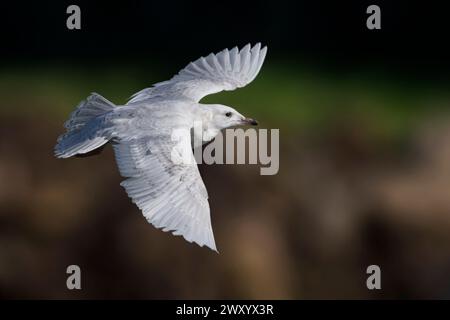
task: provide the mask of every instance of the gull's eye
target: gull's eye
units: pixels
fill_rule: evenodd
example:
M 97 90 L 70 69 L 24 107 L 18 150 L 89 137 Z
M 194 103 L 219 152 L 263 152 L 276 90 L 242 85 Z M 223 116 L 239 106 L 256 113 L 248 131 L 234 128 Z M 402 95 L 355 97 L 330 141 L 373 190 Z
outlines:
M 230 112 L 228 112 L 226 113 L 225 114 L 226 117 L 231 117 L 232 115 L 232 113 Z

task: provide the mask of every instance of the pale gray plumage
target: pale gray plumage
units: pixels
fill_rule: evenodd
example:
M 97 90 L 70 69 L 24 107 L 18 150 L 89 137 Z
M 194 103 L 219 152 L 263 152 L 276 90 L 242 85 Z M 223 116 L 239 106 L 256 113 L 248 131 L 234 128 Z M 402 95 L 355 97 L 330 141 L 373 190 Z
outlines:
M 202 141 L 209 141 L 222 129 L 231 126 L 256 123 L 256 121 L 244 117 L 230 106 L 199 104 L 200 99 L 209 94 L 243 87 L 255 79 L 263 63 L 267 48 L 261 48 L 259 43 L 251 48 L 249 44 L 239 51 L 236 47 L 203 57 L 189 64 L 170 80 L 158 83 L 133 95 L 127 105 L 117 106 L 95 93 L 90 96 L 78 106 L 65 124 L 67 132 L 59 137 L 55 149 L 55 156 L 65 158 L 78 154 L 87 153 L 110 141 L 113 146 L 119 171 L 126 179 L 121 183 L 134 203 L 140 208 L 148 221 L 158 228 L 183 236 L 187 241 L 216 250 L 211 224 L 207 190 L 204 185 L 195 162 L 177 164 L 171 158 L 171 153 L 180 141 L 172 141 L 172 132 L 177 129 L 186 129 L 187 133 L 193 126 L 194 120 L 203 122 Z M 191 149 L 190 138 L 186 140 L 186 147 Z
M 259 43 L 250 49 L 250 44 L 246 45 L 240 52 L 237 47 L 230 50 L 226 49 L 216 54 L 210 54 L 206 58 L 202 57 L 195 61 L 190 63 L 170 80 L 158 83 L 151 88 L 144 89 L 133 95 L 129 103 L 141 101 L 155 96 L 176 98 L 188 98 L 198 103 L 204 96 L 225 90 L 228 91 L 243 87 L 253 81 L 260 69 L 266 56 L 267 47 L 262 48 Z

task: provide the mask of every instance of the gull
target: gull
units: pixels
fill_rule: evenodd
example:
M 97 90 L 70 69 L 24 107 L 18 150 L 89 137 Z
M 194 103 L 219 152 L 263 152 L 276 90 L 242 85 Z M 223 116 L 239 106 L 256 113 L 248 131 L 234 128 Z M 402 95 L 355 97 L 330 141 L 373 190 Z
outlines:
M 65 158 L 90 152 L 110 142 L 113 148 L 120 175 L 126 179 L 121 183 L 130 198 L 139 208 L 147 220 L 157 228 L 182 236 L 189 242 L 208 247 L 217 252 L 211 222 L 207 191 L 195 161 L 178 163 L 173 161 L 172 152 L 180 142 L 173 139 L 173 130 L 185 129 L 190 156 L 193 156 L 191 138 L 201 139 L 202 143 L 210 142 L 222 129 L 242 125 L 257 125 L 256 120 L 245 117 L 231 107 L 219 104 L 203 104 L 199 102 L 204 96 L 222 91 L 231 91 L 245 86 L 254 80 L 260 70 L 268 49 L 259 43 L 251 47 L 249 43 L 240 50 L 236 47 L 230 50 L 226 49 L 216 54 L 210 54 L 190 63 L 169 80 L 157 83 L 134 94 L 125 105 L 116 105 L 95 92 L 78 105 L 64 125 L 66 132 L 58 137 L 54 152 L 56 157 Z M 203 130 L 199 133 L 192 129 L 196 121 L 201 122 Z

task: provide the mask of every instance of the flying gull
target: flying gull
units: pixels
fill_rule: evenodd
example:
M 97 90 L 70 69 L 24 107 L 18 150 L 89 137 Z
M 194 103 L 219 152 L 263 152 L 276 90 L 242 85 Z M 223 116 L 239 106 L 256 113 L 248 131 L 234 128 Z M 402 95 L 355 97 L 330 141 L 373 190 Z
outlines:
M 207 190 L 202 180 L 196 162 L 173 162 L 172 151 L 180 142 L 173 139 L 172 135 L 174 130 L 183 128 L 188 136 L 185 140 L 191 153 L 191 130 L 196 121 L 202 124 L 201 140 L 203 144 L 213 139 L 221 129 L 239 125 L 256 125 L 257 121 L 245 117 L 231 107 L 218 104 L 203 104 L 198 102 L 205 96 L 225 90 L 229 91 L 246 86 L 255 79 L 265 59 L 267 47 L 262 48 L 259 43 L 252 47 L 248 44 L 240 50 L 236 47 L 230 50 L 226 49 L 216 54 L 211 54 L 190 63 L 170 80 L 158 83 L 133 95 L 126 105 L 117 106 L 98 94 L 93 93 L 85 100 L 81 102 L 65 124 L 66 132 L 59 137 L 55 149 L 55 155 L 61 159 L 90 152 L 111 141 L 120 173 L 126 179 L 121 183 L 130 198 L 142 211 L 147 220 L 156 227 L 182 236 L 187 240 L 217 251 L 211 224 Z

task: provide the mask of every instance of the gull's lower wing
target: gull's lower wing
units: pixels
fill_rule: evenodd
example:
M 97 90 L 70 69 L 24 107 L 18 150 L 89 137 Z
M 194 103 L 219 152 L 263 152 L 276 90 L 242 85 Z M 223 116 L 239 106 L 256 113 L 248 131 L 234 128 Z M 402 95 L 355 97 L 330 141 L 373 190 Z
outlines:
M 250 43 L 240 50 L 236 47 L 231 50 L 226 49 L 216 54 L 211 54 L 206 57 L 202 57 L 195 61 L 190 63 L 170 80 L 158 83 L 133 95 L 128 103 L 133 103 L 157 96 L 177 98 L 188 98 L 198 103 L 204 96 L 225 90 L 228 91 L 243 87 L 253 81 L 259 72 L 266 56 L 267 47 L 261 48 L 260 42 L 251 48 Z
M 211 225 L 210 212 L 207 191 L 202 180 L 190 148 L 190 138 L 186 139 L 189 143 L 188 148 L 193 161 L 189 164 L 175 164 L 172 160 L 172 152 L 176 146 L 169 136 L 166 140 L 158 136 L 157 140 L 148 138 L 113 144 L 117 163 L 121 176 L 128 178 L 121 183 L 126 190 L 129 196 L 142 211 L 147 220 L 157 228 L 161 228 L 165 231 L 172 231 L 174 235 L 182 235 L 187 241 L 196 243 L 201 246 L 205 245 L 216 251 L 215 243 Z

